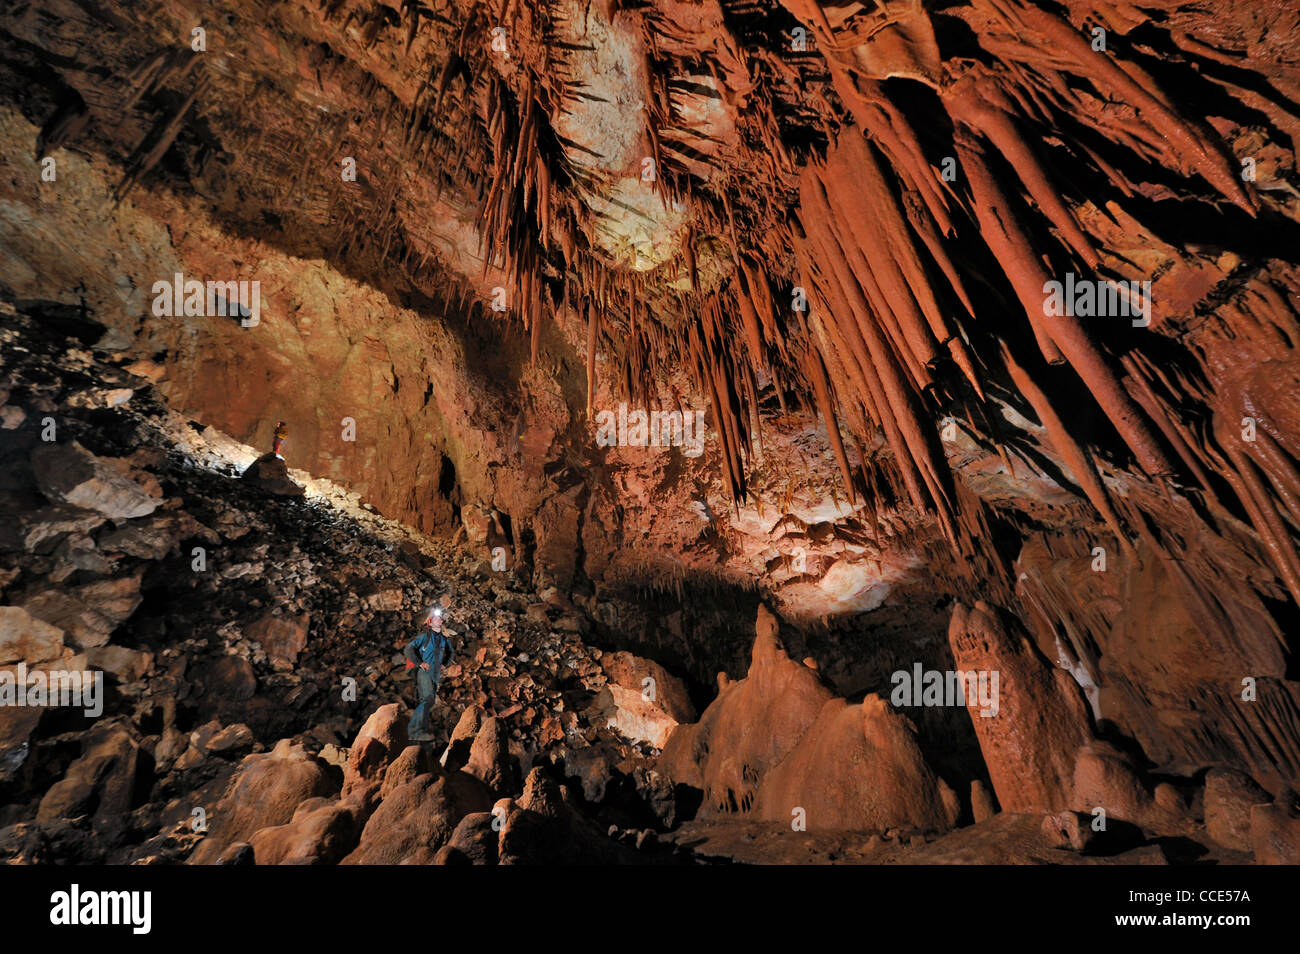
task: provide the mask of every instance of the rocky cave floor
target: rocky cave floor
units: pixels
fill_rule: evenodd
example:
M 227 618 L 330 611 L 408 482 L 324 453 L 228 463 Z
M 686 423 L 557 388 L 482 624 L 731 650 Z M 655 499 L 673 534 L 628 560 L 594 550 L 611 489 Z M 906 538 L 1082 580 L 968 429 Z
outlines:
M 1247 843 L 1231 849 L 1207 836 L 1207 824 L 1248 839 L 1250 798 L 1222 786 L 1207 800 L 1204 773 L 1156 788 L 1155 828 L 1117 822 L 1095 834 L 1084 815 L 975 814 L 969 801 L 955 807 L 952 831 L 795 831 L 789 824 L 701 810 L 701 793 L 657 768 L 660 750 L 627 734 L 652 736 L 667 712 L 691 712 L 686 684 L 647 660 L 612 651 L 582 610 L 537 596 L 515 573 L 496 572 L 453 541 L 432 539 L 377 515 L 354 494 L 298 471 L 239 479 L 253 451 L 164 407 L 151 385 L 151 363 L 92 348 L 102 329 L 75 308 L 44 302 L 0 302 L 0 584 L 4 614 L 0 665 L 28 659 L 32 668 L 99 669 L 108 677 L 104 712 L 93 720 L 67 709 L 0 709 L 0 859 L 12 863 L 400 863 L 442 862 L 753 863 L 1238 863 L 1252 860 Z M 400 654 L 421 609 L 442 599 L 460 644 L 434 716 L 448 747 L 407 745 L 404 731 L 414 693 Z M 646 673 L 658 680 L 659 706 L 635 711 Z

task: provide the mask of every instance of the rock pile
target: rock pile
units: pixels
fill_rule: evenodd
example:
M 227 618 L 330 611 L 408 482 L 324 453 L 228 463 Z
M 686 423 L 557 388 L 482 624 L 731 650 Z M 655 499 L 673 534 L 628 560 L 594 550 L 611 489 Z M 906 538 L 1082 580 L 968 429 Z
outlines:
M 677 720 L 694 718 L 683 684 L 657 664 L 587 644 L 594 623 L 575 607 L 543 602 L 516 575 L 476 573 L 472 556 L 374 515 L 353 495 L 264 457 L 245 467 L 247 448 L 168 412 L 149 383 L 112 359 L 46 331 L 3 303 L 3 428 L 0 545 L 0 669 L 79 670 L 104 674 L 104 711 L 93 717 L 65 708 L 0 707 L 0 857 L 68 861 L 177 861 L 199 842 L 191 860 L 326 861 L 411 854 L 382 830 L 386 816 L 449 811 L 445 838 L 422 842 L 429 861 L 464 815 L 487 811 L 501 798 L 524 798 L 524 779 L 540 766 L 554 785 L 569 777 L 583 812 L 628 825 L 675 817 L 671 796 L 647 774 L 643 760 Z M 424 607 L 436 599 L 446 604 L 458 654 L 446 674 L 435 719 L 453 751 L 447 768 L 418 748 L 407 750 L 403 727 L 414 692 L 400 652 Z M 527 814 L 502 857 L 532 853 L 519 841 L 533 816 Z M 653 675 L 655 692 L 642 693 L 642 674 Z M 585 801 L 617 793 L 608 808 Z

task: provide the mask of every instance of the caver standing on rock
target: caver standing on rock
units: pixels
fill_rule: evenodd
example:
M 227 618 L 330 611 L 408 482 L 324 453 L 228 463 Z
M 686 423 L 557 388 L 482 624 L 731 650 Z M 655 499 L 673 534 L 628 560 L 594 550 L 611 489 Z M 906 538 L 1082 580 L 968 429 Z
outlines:
M 272 453 L 283 459 L 280 453 L 283 443 L 288 435 L 288 429 L 285 421 L 279 421 L 275 429 Z
M 408 736 L 411 741 L 432 741 L 429 724 L 429 717 L 436 698 L 444 667 L 454 655 L 454 648 L 449 635 L 443 632 L 443 607 L 434 604 L 429 610 L 424 621 L 424 627 L 418 635 L 405 646 L 405 654 L 407 669 L 415 673 L 419 702 L 409 722 Z

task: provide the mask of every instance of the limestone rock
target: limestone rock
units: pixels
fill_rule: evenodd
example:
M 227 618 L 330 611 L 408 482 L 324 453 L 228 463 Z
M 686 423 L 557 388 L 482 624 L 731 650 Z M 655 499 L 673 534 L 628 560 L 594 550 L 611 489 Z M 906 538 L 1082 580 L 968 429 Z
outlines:
M 468 761 L 473 742 L 487 716 L 486 712 L 480 705 L 471 705 L 463 710 L 452 732 L 447 749 L 444 751 L 441 761 L 448 769 L 462 768 Z
M 16 771 L 23 764 L 30 750 L 28 740 L 40 721 L 42 710 L 36 707 L 0 706 L 0 778 L 4 778 Z
M 244 631 L 247 638 L 259 642 L 272 662 L 292 665 L 306 646 L 311 617 L 310 613 L 299 615 L 281 615 L 271 612 L 261 617 Z
M 163 559 L 172 551 L 179 539 L 189 531 L 193 522 L 171 513 L 158 513 L 143 519 L 132 521 L 120 528 L 101 535 L 97 541 L 99 548 L 106 551 L 123 553 L 140 559 L 155 560 Z
M 85 534 L 93 531 L 105 523 L 106 518 L 96 511 L 64 504 L 56 504 L 27 511 L 19 517 L 17 535 L 22 547 L 29 551 L 40 553 L 50 551 L 61 540 L 70 534 Z
M 108 645 L 88 649 L 86 655 L 88 665 L 92 668 L 102 670 L 114 676 L 121 682 L 130 682 L 139 679 L 149 671 L 153 664 L 153 654 L 146 651 L 134 650 L 119 646 Z
M 1112 854 L 1127 850 L 1141 844 L 1143 840 L 1141 832 L 1135 825 L 1119 820 L 1107 818 L 1104 827 L 1098 817 L 1084 812 L 1066 811 L 1046 815 L 1043 820 L 1042 831 L 1044 838 L 1052 847 L 1087 854 Z
M 391 586 L 379 588 L 363 597 L 362 602 L 369 608 L 377 612 L 396 612 L 402 608 L 404 601 L 404 595 L 400 587 Z
M 794 749 L 834 695 L 811 670 L 789 658 L 779 639 L 779 623 L 766 606 L 759 606 L 751 664 L 745 678 L 726 684 L 696 723 L 675 727 L 666 743 L 656 768 L 675 782 L 704 790 L 704 811 L 747 811 L 752 805 L 764 775 Z
M 475 738 L 464 770 L 479 779 L 491 790 L 498 795 L 510 794 L 517 790 L 520 781 L 517 764 L 510 753 L 508 732 L 503 722 L 498 717 L 489 717 L 484 721 Z
M 883 831 L 896 826 L 922 830 L 947 830 L 955 820 L 955 803 L 944 806 L 940 781 L 922 756 L 910 721 L 877 695 L 868 695 L 859 706 L 840 699 L 829 700 L 795 748 L 765 775 L 759 787 L 754 812 L 757 818 L 790 824 L 799 809 L 808 830 Z
M 388 793 L 366 823 L 358 847 L 343 860 L 342 864 L 398 864 L 412 862 L 431 862 L 438 849 L 449 841 L 456 827 L 467 814 L 489 811 L 493 800 L 489 791 L 478 779 L 461 772 L 446 772 L 440 769 L 418 776 Z
M 32 452 L 32 469 L 39 489 L 53 503 L 64 503 L 94 511 L 113 520 L 122 520 L 149 515 L 160 503 L 136 483 L 77 443 L 53 443 L 43 444 Z
M 573 808 L 558 785 L 539 767 L 534 767 L 525 780 L 521 797 L 505 810 L 498 843 L 498 860 L 500 864 L 624 864 L 639 860 L 635 852 L 613 840 Z
M 133 575 L 96 581 L 64 589 L 41 589 L 22 598 L 22 606 L 29 614 L 63 630 L 67 635 L 70 644 L 80 650 L 104 646 L 118 627 L 135 612 L 142 600 L 140 593 L 141 571 Z
M 948 636 L 957 670 L 999 672 L 997 715 L 985 718 L 977 708 L 967 706 L 998 801 L 1006 812 L 1060 811 L 1072 807 L 1075 752 L 1092 737 L 1087 706 L 1078 687 L 1067 673 L 1051 666 L 1027 638 L 1009 633 L 993 608 L 980 601 L 970 611 L 959 603 L 954 609 Z
M 256 863 L 254 849 L 248 842 L 235 842 L 228 847 L 214 863 L 219 866 L 251 866 Z
M 203 747 L 209 752 L 218 754 L 237 751 L 251 747 L 256 742 L 252 732 L 247 725 L 239 724 L 234 724 L 222 728 L 208 739 Z
M 603 654 L 600 663 L 610 681 L 602 691 L 597 705 L 607 725 L 632 741 L 645 741 L 656 748 L 662 748 L 673 728 L 679 724 L 693 722 L 697 717 L 684 684 L 655 662 L 624 652 Z
M 302 496 L 305 492 L 305 488 L 293 481 L 289 474 L 287 464 L 273 453 L 268 453 L 254 461 L 241 476 L 242 480 L 268 493 L 281 496 Z
M 59 659 L 62 655 L 64 642 L 63 630 L 32 615 L 24 608 L 15 606 L 0 606 L 0 666 L 6 666 L 20 662 L 31 664 Z
M 188 860 L 193 864 L 212 864 L 219 858 L 227 846 L 236 841 L 249 841 L 252 835 L 261 829 L 290 823 L 298 806 L 309 798 L 333 795 L 337 790 L 337 783 L 332 776 L 328 765 L 288 739 L 283 739 L 268 753 L 250 755 L 243 760 L 225 795 L 208 814 L 210 830 Z
M 1256 805 L 1251 808 L 1251 842 L 1257 864 L 1274 865 L 1300 865 L 1300 812 L 1280 799 L 1279 803 L 1268 805 Z
M 214 661 L 206 670 L 207 695 L 237 702 L 252 698 L 257 688 L 257 677 L 249 661 L 241 656 L 233 655 L 226 655 Z
M 257 865 L 321 865 L 336 864 L 355 847 L 360 835 L 362 824 L 354 805 L 324 798 L 313 798 L 299 804 L 289 824 L 264 828 L 253 834 L 250 839 Z
M 1097 741 L 1083 745 L 1078 751 L 1074 773 L 1073 803 L 1078 810 L 1091 812 L 1099 807 L 1105 809 L 1108 818 L 1120 819 L 1140 824 L 1145 821 L 1153 805 L 1153 797 L 1143 781 L 1140 770 L 1127 755 L 1108 743 Z
M 417 777 L 436 770 L 436 764 L 425 746 L 417 744 L 407 746 L 388 766 L 384 773 L 379 795 L 380 800 L 387 798 L 391 792 Z
M 975 778 L 971 781 L 970 794 L 970 800 L 973 820 L 977 824 L 993 817 L 998 812 L 991 795 L 981 780 Z
M 1206 773 L 1204 796 L 1204 812 L 1206 828 L 1210 837 L 1225 847 L 1247 852 L 1252 850 L 1251 818 L 1253 806 L 1271 803 L 1271 796 L 1248 775 L 1231 769 L 1215 768 Z
M 83 814 L 92 814 L 98 817 L 124 815 L 134 807 L 139 746 L 133 737 L 120 725 L 109 725 L 89 737 L 86 749 L 80 757 L 70 765 L 63 779 L 53 785 L 41 801 L 37 817 L 42 822 Z
M 368 795 L 379 788 L 391 763 L 398 759 L 408 745 L 406 723 L 398 703 L 391 703 L 380 707 L 367 718 L 350 749 L 347 767 L 344 773 L 343 795 L 345 799 L 357 795 Z
M 453 857 L 457 861 L 480 865 L 495 865 L 498 860 L 499 828 L 501 823 L 494 812 L 476 812 L 465 816 L 457 826 L 447 844 L 441 849 L 448 854 L 442 863 L 448 863 Z

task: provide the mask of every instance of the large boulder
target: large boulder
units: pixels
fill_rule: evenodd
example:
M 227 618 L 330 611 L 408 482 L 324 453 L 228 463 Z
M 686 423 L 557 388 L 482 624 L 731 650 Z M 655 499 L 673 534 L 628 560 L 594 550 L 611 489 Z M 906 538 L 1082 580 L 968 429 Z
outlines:
M 142 559 L 161 560 L 172 552 L 178 541 L 184 537 L 198 532 L 198 524 L 185 513 L 165 512 L 130 522 L 124 526 L 99 536 L 96 542 L 100 550 L 125 554 Z
M 275 454 L 268 453 L 254 461 L 244 472 L 241 477 L 243 481 L 257 487 L 265 492 L 280 496 L 302 496 L 305 492 L 305 488 L 293 481 L 289 474 L 287 464 Z
M 274 665 L 292 665 L 306 646 L 311 613 L 279 615 L 269 612 L 245 628 L 245 637 L 258 642 Z
M 50 787 L 41 800 L 37 815 L 38 821 L 47 822 L 90 814 L 98 819 L 124 815 L 133 810 L 139 766 L 139 745 L 127 730 L 120 725 L 110 724 L 91 734 L 82 755 L 70 765 L 63 778 Z
M 1148 789 L 1139 766 L 1126 754 L 1109 743 L 1094 740 L 1078 749 L 1073 777 L 1073 806 L 1080 811 L 1091 813 L 1098 808 L 1104 809 L 1107 817 L 1142 824 L 1152 815 L 1154 807 L 1153 793 Z
M 338 790 L 338 784 L 328 765 L 288 739 L 281 739 L 271 752 L 251 755 L 242 761 L 225 797 L 208 813 L 209 831 L 188 860 L 192 864 L 211 864 L 217 861 L 226 847 L 235 842 L 249 841 L 254 834 L 262 829 L 291 823 L 299 805 L 311 798 L 335 795 Z
M 662 748 L 673 728 L 680 724 L 694 722 L 697 716 L 684 684 L 657 663 L 625 652 L 604 653 L 600 661 L 609 681 L 600 694 L 597 704 L 607 726 L 633 741 L 644 741 L 656 748 Z
M 457 826 L 447 844 L 441 849 L 437 858 L 438 863 L 465 863 L 481 865 L 492 865 L 498 862 L 499 833 L 504 815 L 500 816 L 494 812 L 477 812 L 465 816 Z
M 147 651 L 133 650 L 122 646 L 107 645 L 89 649 L 86 653 L 87 663 L 91 668 L 101 670 L 114 676 L 121 682 L 131 682 L 139 679 L 149 671 L 153 664 L 153 654 Z
M 60 541 L 73 534 L 87 534 L 105 523 L 107 518 L 103 515 L 94 511 L 63 504 L 58 504 L 28 510 L 19 516 L 16 527 L 10 526 L 0 527 L 0 549 L 16 545 L 33 552 L 44 553 L 53 550 Z
M 417 777 L 436 770 L 436 763 L 427 746 L 416 744 L 407 746 L 387 767 L 384 773 L 378 797 L 382 800 L 388 797 L 393 791 Z
M 122 474 L 107 461 L 96 456 L 77 443 L 66 444 L 54 443 L 43 444 L 32 452 L 32 467 L 38 488 L 53 503 L 64 503 L 94 511 L 113 520 L 125 520 L 151 514 L 161 503 L 134 481 Z
M 793 750 L 834 695 L 811 669 L 790 659 L 780 641 L 777 618 L 764 606 L 759 606 L 751 664 L 745 678 L 725 684 L 697 723 L 674 728 L 655 767 L 675 782 L 704 790 L 703 813 L 746 811 L 751 808 L 763 777 Z
M 208 664 L 203 671 L 203 678 L 207 695 L 228 702 L 241 703 L 254 697 L 257 687 L 257 676 L 249 660 L 239 655 L 230 654 L 222 656 Z
M 1052 666 L 1026 637 L 1008 632 L 993 608 L 981 601 L 969 610 L 961 604 L 955 605 L 948 634 L 956 668 L 963 672 L 997 672 L 999 677 L 996 715 L 986 717 L 979 709 L 967 706 L 998 802 L 1005 812 L 1059 812 L 1073 807 L 1075 756 L 1081 746 L 1092 740 L 1090 717 L 1082 692 L 1069 674 Z
M 79 649 L 89 649 L 107 644 L 115 630 L 134 613 L 142 601 L 140 590 L 142 570 L 132 575 L 95 581 L 72 587 L 47 588 L 28 593 L 20 602 L 28 614 L 65 631 L 71 645 Z
M 60 659 L 63 652 L 64 636 L 63 630 L 31 615 L 25 608 L 14 606 L 0 606 L 0 667 L 24 661 L 27 665 Z
M 840 699 L 830 699 L 798 745 L 781 762 L 766 773 L 759 788 L 754 814 L 761 819 L 789 824 L 797 818 L 810 830 L 884 831 L 896 827 L 925 830 L 946 830 L 956 821 L 951 810 L 944 804 L 942 783 L 924 759 L 911 722 L 876 695 L 868 695 L 859 706 Z

